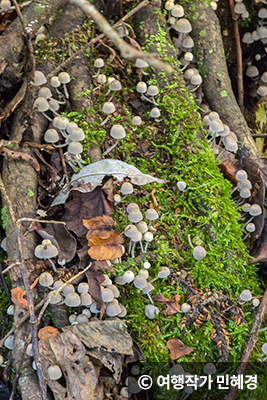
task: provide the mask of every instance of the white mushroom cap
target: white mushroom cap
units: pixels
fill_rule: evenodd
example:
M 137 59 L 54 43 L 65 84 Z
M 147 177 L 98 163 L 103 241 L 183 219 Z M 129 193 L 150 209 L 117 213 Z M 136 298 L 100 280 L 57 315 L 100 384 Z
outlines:
M 156 315 L 158 315 L 160 311 L 159 308 L 153 305 L 150 304 L 145 306 L 145 313 L 146 317 L 150 319 L 154 319 Z
M 84 323 L 88 322 L 88 317 L 84 314 L 79 314 L 76 319 L 76 322 L 79 323 Z
M 148 227 L 145 221 L 140 221 L 137 225 L 137 229 L 143 234 L 148 231 Z
M 187 303 L 183 303 L 181 307 L 181 312 L 185 313 L 191 310 L 191 306 Z
M 76 320 L 77 316 L 74 314 L 72 314 L 69 316 L 69 320 L 70 324 L 73 324 Z
M 120 305 L 121 311 L 117 316 L 121 318 L 125 317 L 127 315 L 127 311 L 125 307 L 122 305 Z
M 248 175 L 247 175 L 246 171 L 242 170 L 241 170 L 237 171 L 237 172 L 235 176 L 238 182 L 239 181 L 244 181 L 248 179 Z
M 184 57 L 185 61 L 189 61 L 189 62 L 193 61 L 194 57 L 192 53 L 190 52 L 186 52 L 184 55 Z
M 116 125 L 113 125 L 110 132 L 110 136 L 117 140 L 118 140 L 122 139 L 126 137 L 126 132 L 123 126 L 119 124 L 114 124 Z
M 252 216 L 257 216 L 262 214 L 262 210 L 260 206 L 256 204 L 253 204 L 249 210 L 249 214 Z
M 10 0 L 2 0 L 0 6 L 0 11 L 7 11 L 11 8 L 11 4 Z
M 137 92 L 142 94 L 146 93 L 147 89 L 147 86 L 145 82 L 139 82 L 136 87 Z
M 212 120 L 210 125 L 209 127 L 210 131 L 215 132 L 219 132 L 224 130 L 223 124 L 220 119 L 216 119 Z
M 260 302 L 261 301 L 257 298 L 256 298 L 252 300 L 252 304 L 254 308 L 259 306 Z
M 236 152 L 238 150 L 238 146 L 236 141 L 232 139 L 228 139 L 224 142 L 226 150 L 230 151 L 231 152 Z
M 267 343 L 265 343 L 261 346 L 263 347 L 261 348 L 264 354 L 267 354 Z
M 83 148 L 80 142 L 76 141 L 72 141 L 68 146 L 67 151 L 71 154 L 75 155 L 80 154 L 83 152 Z
M 251 207 L 251 204 L 249 203 L 244 203 L 242 206 L 242 211 L 246 212 L 250 212 L 249 211 Z
M 119 304 L 114 300 L 108 303 L 106 309 L 106 314 L 111 317 L 117 316 L 117 315 L 121 313 L 121 308 Z
M 91 313 L 89 309 L 83 309 L 82 314 L 86 315 L 88 319 L 89 318 L 91 317 Z
M 44 75 L 41 71 L 35 71 L 34 80 L 34 86 L 40 86 L 46 83 L 47 81 L 47 80 Z
M 68 122 L 68 123 L 65 129 L 66 129 L 69 134 L 74 130 L 77 128 L 79 128 L 77 124 L 73 122 Z
M 147 269 L 140 269 L 138 273 L 138 275 L 142 276 L 147 280 L 149 276 L 149 273 Z
M 48 287 L 53 285 L 53 278 L 51 274 L 47 272 L 42 273 L 39 277 L 39 282 L 41 286 Z
M 138 230 L 134 231 L 133 232 L 133 233 L 131 237 L 131 240 L 134 242 L 138 242 L 142 240 L 142 233 Z
M 35 354 L 33 354 L 32 343 L 29 343 L 26 350 L 26 354 L 31 357 Z
M 198 85 L 202 83 L 202 78 L 200 74 L 199 73 L 195 73 L 195 75 L 194 73 L 190 79 L 190 83 L 194 85 Z
M 109 85 L 109 89 L 113 91 L 117 91 L 121 90 L 121 86 L 122 87 L 120 82 L 117 80 L 113 80 Z
M 126 284 L 127 283 L 123 278 L 123 276 L 117 275 L 114 280 L 117 285 L 121 285 L 121 286 Z
M 249 77 L 253 78 L 258 76 L 259 74 L 258 68 L 255 66 L 252 65 L 250 66 L 246 69 L 246 75 Z
M 169 11 L 174 7 L 174 2 L 171 0 L 167 0 L 165 3 L 165 9 Z
M 124 235 L 127 237 L 132 238 L 135 234 L 138 229 L 137 228 L 135 225 L 129 225 L 125 228 Z
M 147 242 L 151 242 L 153 239 L 153 234 L 150 232 L 146 232 L 144 235 L 144 240 Z
M 139 207 L 140 206 L 136 203 L 131 203 L 127 206 L 126 210 L 128 214 L 129 213 L 133 210 L 135 209 L 140 210 Z
M 70 82 L 70 75 L 66 72 L 61 72 L 58 76 L 59 81 L 63 84 L 66 84 Z
M 174 364 L 170 370 L 170 374 L 171 376 L 176 375 L 174 376 L 184 375 L 185 372 L 182 366 L 178 364 Z
M 161 114 L 159 108 L 156 107 L 152 108 L 152 109 L 150 113 L 150 116 L 153 118 L 158 118 Z
M 195 73 L 193 69 L 191 68 L 189 69 L 187 69 L 184 73 L 183 75 L 185 80 L 190 80 L 191 78 Z
M 151 266 L 150 262 L 146 261 L 145 261 L 143 265 L 143 266 L 145 269 L 149 269 Z
M 170 275 L 170 269 L 167 267 L 162 267 L 158 274 L 158 278 L 165 278 Z
M 138 275 L 136 275 L 133 282 L 134 286 L 139 289 L 143 289 L 145 286 L 146 288 L 147 282 L 144 276 Z
M 251 181 L 249 181 L 248 179 L 244 181 L 239 181 L 237 186 L 238 188 L 238 190 L 242 190 L 244 188 L 252 189 L 252 185 Z
M 246 230 L 251 233 L 255 231 L 256 229 L 256 227 L 254 223 L 248 223 L 246 227 Z
M 80 294 L 81 304 L 84 306 L 90 306 L 93 302 L 93 300 L 90 294 L 88 293 L 82 293 Z
M 104 60 L 101 58 L 97 58 L 94 62 L 94 67 L 98 68 L 102 68 L 104 65 Z
M 65 302 L 66 305 L 70 307 L 76 307 L 80 305 L 81 303 L 80 297 L 77 293 L 73 292 L 71 292 L 67 294 L 64 302 Z
M 64 283 L 62 281 L 58 280 L 56 281 L 55 281 L 53 285 L 53 289 L 56 290 L 60 288 L 62 286 L 63 286 Z
M 147 210 L 145 214 L 145 218 L 147 218 L 147 219 L 152 221 L 153 220 L 157 220 L 159 217 L 159 215 L 155 209 L 150 208 L 150 209 Z
M 49 88 L 47 87 L 43 87 L 41 88 L 40 88 L 38 93 L 38 97 L 45 97 L 43 98 L 48 99 L 52 97 L 52 94 Z
M 51 108 L 55 111 L 59 110 L 60 107 L 58 102 L 54 99 L 50 99 L 49 102 L 49 104 L 50 108 Z
M 106 286 L 106 288 L 112 290 L 114 297 L 114 298 L 118 298 L 120 296 L 120 292 L 117 287 L 113 284 Z
M 97 82 L 103 84 L 105 84 L 107 80 L 106 75 L 102 74 L 99 74 L 97 78 Z
M 132 282 L 134 280 L 135 276 L 133 272 L 129 270 L 125 272 L 122 277 L 125 282 L 128 283 Z
M 182 46 L 187 49 L 189 49 L 193 48 L 194 44 L 194 40 L 188 35 L 189 36 L 186 36 L 182 42 Z
M 85 135 L 82 129 L 81 129 L 77 127 L 78 128 L 75 128 L 71 129 L 70 135 L 70 139 L 73 141 L 77 141 L 77 142 L 81 141 L 85 139 Z
M 46 257 L 44 255 L 43 246 L 41 245 L 37 245 L 39 246 L 36 246 L 34 253 L 35 257 L 42 259 Z
M 257 90 L 257 94 L 260 96 L 266 96 L 267 94 L 267 87 L 263 85 L 260 85 Z
M 140 211 L 136 209 L 135 209 L 131 211 L 128 216 L 129 221 L 133 223 L 137 223 L 141 221 L 143 219 L 143 215 L 142 215 L 141 211 Z
M 132 124 L 136 126 L 137 126 L 141 125 L 142 121 L 140 117 L 139 116 L 135 116 L 132 120 Z
M 243 35 L 242 40 L 242 42 L 247 44 L 251 44 L 255 41 L 254 40 L 252 36 L 252 34 L 253 33 L 247 32 Z
M 183 18 L 177 20 L 175 24 L 175 30 L 179 32 L 180 33 L 188 33 L 192 31 L 192 27 L 190 23 L 187 19 Z
M 51 78 L 50 83 L 52 87 L 56 88 L 60 86 L 61 84 L 61 83 L 58 77 L 56 76 L 55 76 Z
M 61 302 L 62 300 L 62 295 L 61 297 L 60 293 L 56 293 L 56 291 L 51 291 L 50 296 L 53 293 L 54 294 L 50 301 L 50 304 L 57 304 Z
M 122 185 L 120 191 L 121 189 L 121 193 L 125 195 L 133 193 L 133 185 L 129 182 L 124 182 Z
M 247 188 L 246 187 L 242 189 L 239 194 L 241 198 L 249 198 L 251 195 L 251 191 Z
M 77 289 L 78 293 L 88 293 L 89 291 L 89 287 L 88 283 L 84 282 L 82 282 L 78 285 Z
M 113 103 L 111 102 L 108 102 L 104 103 L 104 104 L 102 109 L 105 114 L 111 114 L 115 112 L 115 107 Z
M 7 308 L 7 314 L 11 316 L 14 315 L 14 305 L 13 304 L 11 305 Z
M 107 288 L 103 288 L 103 290 L 101 292 L 101 297 L 104 302 L 111 302 L 114 298 L 114 294 L 112 290 Z
M 57 365 L 52 365 L 50 366 L 49 366 L 47 370 L 49 377 L 50 380 L 57 380 L 61 378 L 62 374 L 62 372 L 59 366 Z
M 104 279 L 105 279 L 101 284 L 101 286 L 105 287 L 105 286 L 113 284 L 112 283 L 112 282 L 108 275 L 103 274 Z
M 185 190 L 187 186 L 186 182 L 182 181 L 178 181 L 177 184 L 177 186 L 180 191 L 184 191 Z
M 251 300 L 252 299 L 252 295 L 250 291 L 248 290 L 243 290 L 240 295 L 241 296 L 239 296 L 241 300 L 246 302 Z
M 69 123 L 69 120 L 67 118 L 63 117 L 58 117 L 58 116 L 53 119 L 53 125 L 54 127 L 59 129 L 60 130 L 65 130 L 67 127 Z
M 184 16 L 184 10 L 182 6 L 180 5 L 174 5 L 171 9 L 171 15 L 176 18 L 180 18 Z
M 33 106 L 35 107 L 36 106 L 39 112 L 44 112 L 48 110 L 49 110 L 49 104 L 45 98 L 43 97 L 38 97 L 34 102 Z
M 63 288 L 62 292 L 66 295 L 70 293 L 75 292 L 75 289 L 73 285 L 72 284 L 68 284 Z
M 139 68 L 145 68 L 149 66 L 149 64 L 147 63 L 148 62 L 142 59 L 138 58 L 136 60 L 135 66 Z
M 237 14 L 243 14 L 246 10 L 246 9 L 245 5 L 241 2 L 242 3 L 236 3 L 234 8 L 234 12 Z
M 196 246 L 193 251 L 193 256 L 195 260 L 201 260 L 206 257 L 206 249 L 205 251 L 204 247 L 200 246 Z
M 54 244 L 50 243 L 46 245 L 43 245 L 43 241 L 42 243 L 43 247 L 43 252 L 44 258 L 45 258 L 49 259 L 57 256 L 58 254 L 58 250 Z
M 154 287 L 149 281 L 146 286 L 143 288 L 142 289 L 143 293 L 145 294 L 149 293 L 154 290 Z
M 13 350 L 14 348 L 14 336 L 12 335 L 10 335 L 5 341 L 4 343 L 5 347 L 9 349 L 9 350 Z
M 212 374 L 216 373 L 216 368 L 214 364 L 212 363 L 207 363 L 204 367 L 203 372 L 208 375 L 212 375 Z
M 114 202 L 116 203 L 120 203 L 122 201 L 122 197 L 118 194 L 115 194 L 114 197 Z
M 150 85 L 149 87 L 148 85 L 147 94 L 151 96 L 155 96 L 159 94 L 159 90 L 157 86 L 153 85 Z

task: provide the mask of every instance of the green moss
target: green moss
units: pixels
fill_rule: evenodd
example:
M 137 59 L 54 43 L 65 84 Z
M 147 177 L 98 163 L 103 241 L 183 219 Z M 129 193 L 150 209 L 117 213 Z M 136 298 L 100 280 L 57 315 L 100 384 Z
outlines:
M 9 217 L 8 210 L 7 206 L 3 206 L 5 207 L 2 207 L 1 212 L 0 219 L 1 217 L 1 224 L 4 230 L 5 228 L 6 230 L 6 226 L 7 226 L 9 222 L 11 222 L 10 218 Z

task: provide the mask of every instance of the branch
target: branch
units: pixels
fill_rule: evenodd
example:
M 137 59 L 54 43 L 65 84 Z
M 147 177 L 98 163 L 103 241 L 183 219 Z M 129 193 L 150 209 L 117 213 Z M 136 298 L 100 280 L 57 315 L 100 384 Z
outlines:
M 83 10 L 85 14 L 89 14 L 106 35 L 114 44 L 118 48 L 121 53 L 121 56 L 126 59 L 139 58 L 146 60 L 149 64 L 157 69 L 163 70 L 170 74 L 173 70 L 172 67 L 168 64 L 158 59 L 156 53 L 144 53 L 136 49 L 125 42 L 117 33 L 111 26 L 107 21 L 95 7 L 86 0 L 69 0 L 70 2 L 75 4 L 79 6 Z
M 2 196 L 5 200 L 7 204 L 11 220 L 13 224 L 16 231 L 16 235 L 18 246 L 19 253 L 20 269 L 27 297 L 28 307 L 30 316 L 31 328 L 33 350 L 39 381 L 41 400 L 47 400 L 46 391 L 46 386 L 44 376 L 41 367 L 39 355 L 38 350 L 37 325 L 35 325 L 36 319 L 34 309 L 34 305 L 32 295 L 29 284 L 27 278 L 25 263 L 23 253 L 22 240 L 20 232 L 20 222 L 16 220 L 13 208 L 10 200 L 8 196 L 4 185 L 0 174 L 0 189 Z
M 264 315 L 267 308 L 267 289 L 266 289 L 260 305 L 252 325 L 249 338 L 241 359 L 239 367 L 237 368 L 236 375 L 244 375 L 251 353 L 258 339 L 258 335 L 261 324 L 264 318 Z M 230 392 L 226 395 L 225 400 L 234 400 L 236 396 L 238 390 L 238 386 L 231 386 Z

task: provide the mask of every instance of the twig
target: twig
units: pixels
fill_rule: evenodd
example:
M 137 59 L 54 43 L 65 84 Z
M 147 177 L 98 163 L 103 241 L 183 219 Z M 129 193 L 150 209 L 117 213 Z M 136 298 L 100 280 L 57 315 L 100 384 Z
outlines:
M 238 23 L 237 16 L 235 13 L 234 8 L 235 7 L 234 0 L 229 0 L 230 10 L 231 8 L 232 20 L 233 18 L 236 45 L 237 65 L 237 79 L 238 99 L 238 103 L 241 110 L 243 113 L 244 107 L 244 97 L 243 78 L 242 57 L 242 52 L 240 39 Z
M 90 263 L 85 269 L 74 276 L 67 281 L 55 291 L 49 293 L 47 298 L 38 316 L 38 320 L 35 322 L 37 326 L 40 323 L 42 316 L 45 310 L 49 304 L 52 298 L 66 287 L 66 286 L 77 278 L 84 273 L 91 267 L 92 263 Z
M 261 324 L 263 322 L 264 316 L 267 306 L 267 289 L 266 289 L 260 305 L 252 325 L 248 341 L 244 350 L 240 363 L 239 367 L 237 368 L 236 375 L 243 375 L 246 369 L 249 358 L 254 347 L 258 339 L 258 335 Z M 238 390 L 238 386 L 231 386 L 230 392 L 226 395 L 225 400 L 234 400 L 236 396 Z
M 66 179 L 66 183 L 69 184 L 70 180 L 69 182 L 69 179 L 67 171 L 66 163 L 64 157 L 63 152 L 61 147 L 58 148 L 61 160 L 63 171 L 65 175 Z
M 16 329 L 21 325 L 28 319 L 30 315 L 28 311 L 25 315 L 15 322 L 14 322 L 12 327 L 8 333 L 0 340 L 0 347 L 2 347 L 3 346 L 6 339 L 15 332 Z M 36 311 L 41 308 L 47 299 L 47 297 L 46 295 L 34 308 L 35 312 Z
M 14 379 L 12 383 L 12 391 L 9 400 L 13 400 L 15 395 L 16 390 L 17 382 L 19 378 L 21 369 L 23 364 L 27 349 L 28 346 L 31 340 L 31 334 L 29 334 L 24 346 L 24 348 L 22 354 L 21 359 L 16 370 L 16 374 Z
M 35 61 L 33 48 L 30 34 L 27 32 L 22 14 L 18 4 L 16 0 L 12 0 L 13 3 L 15 7 L 18 18 L 19 17 L 22 27 L 27 43 L 27 45 L 29 53 L 29 58 L 28 60 L 29 62 L 30 80 L 33 80 L 34 78 L 35 66 Z
M 66 67 L 74 58 L 84 53 L 86 49 L 90 48 L 91 47 L 101 39 L 105 37 L 105 33 L 102 33 L 93 39 L 85 46 L 84 46 L 74 54 L 62 63 L 47 76 L 48 81 L 52 76 L 53 76 L 57 74 L 61 69 Z M 113 26 L 113 28 L 117 27 L 120 25 L 126 20 L 130 18 L 138 11 L 142 8 L 149 4 L 149 0 L 145 0 L 138 5 L 138 6 L 133 9 L 116 23 Z
M 34 324 L 36 320 L 34 309 L 34 305 L 32 295 L 28 281 L 26 271 L 24 258 L 23 253 L 23 249 L 22 240 L 20 232 L 20 220 L 16 221 L 16 220 L 12 204 L 8 196 L 4 185 L 0 174 L 0 189 L 2 196 L 5 200 L 7 204 L 11 220 L 14 226 L 16 233 L 16 237 L 18 245 L 19 255 L 19 260 L 21 264 L 20 269 L 27 297 L 28 307 L 30 315 L 31 329 L 33 350 L 39 381 L 41 400 L 47 400 L 45 379 L 41 367 L 40 360 L 38 350 L 37 325 Z

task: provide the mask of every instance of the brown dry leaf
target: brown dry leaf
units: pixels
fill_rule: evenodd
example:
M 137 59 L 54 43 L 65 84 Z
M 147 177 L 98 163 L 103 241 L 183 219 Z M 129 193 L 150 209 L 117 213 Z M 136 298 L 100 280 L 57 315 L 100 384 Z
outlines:
M 85 273 L 85 274 L 87 278 L 89 286 L 89 291 L 93 299 L 96 301 L 97 305 L 97 309 L 99 309 L 100 310 L 103 305 L 103 301 L 101 295 L 101 284 L 104 280 L 103 274 L 99 271 L 97 265 L 94 261 L 92 265 Z
M 95 217 L 88 220 L 83 220 L 83 224 L 88 230 L 86 237 L 88 240 L 93 236 L 98 236 L 104 238 L 106 238 L 110 236 L 110 235 L 113 231 L 112 226 L 116 224 L 116 222 L 110 217 L 106 215 Z
M 44 339 L 49 336 L 54 335 L 59 333 L 58 329 L 55 328 L 51 326 L 47 326 L 45 327 L 40 329 L 38 333 L 38 338 L 40 339 Z
M 75 190 L 71 192 L 71 199 L 65 203 L 66 212 L 62 220 L 66 222 L 68 230 L 72 231 L 79 237 L 83 237 L 87 233 L 87 229 L 83 224 L 83 220 L 87 220 L 99 216 L 106 215 L 110 215 L 113 211 L 113 204 L 106 199 L 104 195 L 103 191 L 101 187 L 97 187 L 94 191 L 88 193 L 84 193 Z
M 169 299 L 165 298 L 162 294 L 158 294 L 152 297 L 158 303 L 167 305 L 167 309 L 162 312 L 168 316 L 174 314 L 180 311 L 180 305 L 173 299 Z
M 106 260 L 114 260 L 115 258 L 119 258 L 121 257 L 123 253 L 123 249 L 121 245 L 118 245 L 109 244 L 105 245 L 91 247 L 88 251 L 88 253 L 92 259 L 101 261 Z
M 26 308 L 28 307 L 28 303 L 26 299 L 24 298 L 25 292 L 26 291 L 21 291 L 23 290 L 19 287 L 16 288 L 12 289 L 11 290 L 11 299 L 13 302 L 13 303 L 17 305 L 21 308 Z
M 112 245 L 123 244 L 124 240 L 123 237 L 116 233 L 112 233 L 109 237 L 105 238 L 103 238 L 96 236 L 91 237 L 88 242 L 88 246 L 91 247 L 95 246 Z M 110 259 L 109 257 L 108 259 Z
M 192 352 L 194 349 L 194 347 L 187 347 L 183 342 L 178 339 L 172 339 L 167 342 L 167 347 L 169 348 L 170 352 L 170 358 L 173 360 L 183 357 L 188 354 Z

